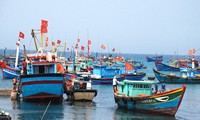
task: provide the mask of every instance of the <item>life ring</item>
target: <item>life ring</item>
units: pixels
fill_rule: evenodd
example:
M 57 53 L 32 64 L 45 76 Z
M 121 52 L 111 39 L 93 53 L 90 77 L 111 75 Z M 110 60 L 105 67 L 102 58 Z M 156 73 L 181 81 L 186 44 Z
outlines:
M 42 56 L 43 54 L 43 50 L 44 52 L 43 48 L 40 48 L 37 52 L 36 56 Z

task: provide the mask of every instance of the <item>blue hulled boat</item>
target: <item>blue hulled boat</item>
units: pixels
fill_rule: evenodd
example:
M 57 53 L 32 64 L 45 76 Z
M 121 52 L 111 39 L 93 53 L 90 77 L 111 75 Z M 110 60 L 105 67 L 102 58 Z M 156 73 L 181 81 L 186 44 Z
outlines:
M 64 68 L 61 63 L 58 62 L 54 60 L 46 60 L 46 56 L 32 56 L 31 58 L 33 59 L 34 57 L 34 61 L 27 61 L 27 65 L 26 67 L 27 71 L 23 71 L 27 74 L 21 74 L 19 78 L 19 91 L 21 92 L 23 100 L 34 100 L 38 99 L 56 100 L 60 100 L 63 98 L 64 88 L 64 76 L 65 72 Z M 54 57 L 52 56 L 51 56 L 52 58 Z M 44 58 L 45 58 L 45 59 L 41 59 Z
M 147 63 L 148 62 L 153 62 L 158 61 L 162 62 L 163 60 L 163 56 L 156 56 L 152 57 L 146 56 Z
M 11 79 L 19 76 L 20 72 L 20 69 L 18 68 L 12 68 L 4 63 L 5 62 L 0 62 L 0 67 L 2 71 L 3 78 L 6 79 Z
M 174 116 L 176 113 L 180 105 L 185 92 L 186 86 L 187 85 L 183 85 L 183 87 L 160 93 L 157 93 L 153 94 L 152 91 L 152 86 L 153 82 L 147 81 L 134 81 L 124 80 L 123 82 L 119 82 L 118 87 L 118 91 L 114 93 L 114 96 L 115 102 L 118 106 L 118 108 L 124 108 L 128 109 L 132 111 L 150 113 L 156 114 L 169 115 Z
M 93 75 L 92 73 L 91 78 L 92 84 L 112 84 L 113 80 L 113 78 L 116 74 L 117 75 L 116 77 L 118 81 L 120 81 L 124 80 L 125 75 L 124 77 L 124 75 L 119 75 L 125 72 L 123 72 L 124 68 L 123 70 L 120 66 L 115 66 L 99 65 L 94 65 L 93 68 Z
M 125 79 L 130 80 L 142 80 L 146 75 L 146 73 L 142 72 L 135 72 L 137 73 L 132 73 L 124 74 L 125 78 Z
M 159 82 L 164 83 L 170 83 L 181 84 L 185 83 L 190 84 L 200 84 L 200 80 L 199 71 L 193 70 L 187 70 L 187 68 L 184 69 L 180 71 L 181 75 L 177 76 L 179 75 L 169 74 L 165 74 L 158 71 L 154 69 L 153 70 L 154 73 Z
M 155 64 L 158 71 L 180 71 L 180 69 L 181 68 L 177 67 L 170 66 L 158 61 L 155 61 Z

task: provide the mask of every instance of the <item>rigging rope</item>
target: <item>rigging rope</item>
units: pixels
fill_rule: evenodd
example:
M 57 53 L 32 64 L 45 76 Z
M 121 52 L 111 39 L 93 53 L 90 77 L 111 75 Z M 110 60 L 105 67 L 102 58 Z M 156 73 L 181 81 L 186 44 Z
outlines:
M 43 120 L 44 117 L 47 111 L 49 106 L 50 106 L 51 102 L 50 100 L 45 111 L 43 114 L 43 117 L 42 115 L 41 120 Z

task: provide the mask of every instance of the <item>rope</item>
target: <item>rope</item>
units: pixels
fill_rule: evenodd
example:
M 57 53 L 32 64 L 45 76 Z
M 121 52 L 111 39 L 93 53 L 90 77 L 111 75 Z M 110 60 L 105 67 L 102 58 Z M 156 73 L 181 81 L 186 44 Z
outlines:
M 51 102 L 50 100 L 45 111 L 43 114 L 43 117 L 42 115 L 41 120 L 43 120 L 44 117 L 47 111 L 49 106 L 50 106 Z

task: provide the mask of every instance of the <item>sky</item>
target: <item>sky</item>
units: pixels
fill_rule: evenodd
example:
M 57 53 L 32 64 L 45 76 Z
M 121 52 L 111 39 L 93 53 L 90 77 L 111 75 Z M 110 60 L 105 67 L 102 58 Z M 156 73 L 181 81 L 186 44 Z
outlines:
M 20 31 L 25 34 L 25 39 L 21 40 L 21 44 L 25 45 L 28 50 L 34 50 L 35 48 L 33 40 L 31 36 L 31 29 L 39 29 L 41 25 L 41 20 L 48 20 L 48 31 L 47 36 L 49 37 L 49 41 L 55 41 L 60 40 L 63 42 L 67 41 L 67 47 L 70 48 L 76 44 L 78 38 L 80 38 L 79 46 L 81 45 L 86 46 L 89 38 L 92 42 L 91 47 L 91 51 L 98 52 L 111 52 L 114 47 L 117 52 L 139 54 L 179 54 L 186 55 L 189 49 L 197 49 L 196 55 L 200 53 L 200 6 L 200 0 L 0 0 L 0 28 L 1 26 L 0 35 L 0 48 L 4 49 L 6 47 L 9 49 L 15 49 L 19 34 Z M 101 44 L 106 46 L 105 50 L 101 49 Z

